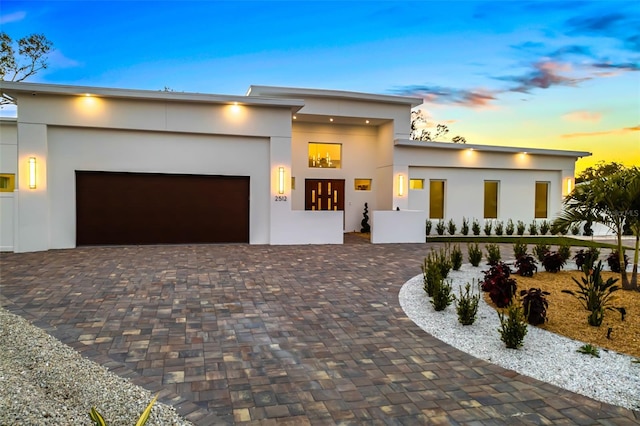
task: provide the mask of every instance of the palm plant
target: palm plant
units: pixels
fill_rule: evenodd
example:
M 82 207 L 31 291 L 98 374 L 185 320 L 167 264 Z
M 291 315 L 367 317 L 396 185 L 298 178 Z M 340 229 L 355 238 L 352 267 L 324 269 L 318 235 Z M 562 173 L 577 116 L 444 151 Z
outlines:
M 553 229 L 562 231 L 574 224 L 588 221 L 601 223 L 608 227 L 616 234 L 618 252 L 622 252 L 622 237 L 624 225 L 628 220 L 636 237 L 634 259 L 634 267 L 631 281 L 628 279 L 624 265 L 624 258 L 620 256 L 621 269 L 620 269 L 622 288 L 627 289 L 637 289 L 637 270 L 640 233 L 640 220 L 638 216 L 640 209 L 640 168 L 633 167 L 622 170 L 610 175 L 601 176 L 577 185 L 571 193 L 564 198 L 562 213 L 554 220 Z

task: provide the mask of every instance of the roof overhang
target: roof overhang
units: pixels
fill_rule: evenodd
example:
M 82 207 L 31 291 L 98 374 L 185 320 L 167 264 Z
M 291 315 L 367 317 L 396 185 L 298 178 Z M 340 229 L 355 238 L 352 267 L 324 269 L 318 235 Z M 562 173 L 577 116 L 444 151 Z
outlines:
M 414 107 L 422 104 L 424 99 L 391 95 L 385 95 L 345 91 L 286 87 L 269 86 L 251 85 L 248 90 L 246 96 L 251 97 L 257 96 L 262 97 L 289 98 L 300 99 L 311 98 L 321 98 L 346 100 L 407 105 L 407 106 Z
M 592 152 L 546 149 L 519 147 L 470 144 L 460 144 L 449 142 L 419 141 L 404 139 L 398 139 L 394 141 L 395 146 L 402 147 L 413 147 L 429 149 L 458 150 L 458 151 L 469 150 L 484 152 L 523 154 L 541 155 L 579 158 L 591 156 Z
M 269 98 L 226 95 L 220 95 L 197 93 L 123 89 L 86 86 L 59 85 L 1 81 L 0 90 L 12 97 L 46 95 L 73 96 L 96 96 L 106 98 L 114 98 L 136 100 L 173 102 L 218 104 L 236 103 L 240 105 L 246 105 L 287 108 L 297 113 L 304 105 L 304 101 L 297 99 Z

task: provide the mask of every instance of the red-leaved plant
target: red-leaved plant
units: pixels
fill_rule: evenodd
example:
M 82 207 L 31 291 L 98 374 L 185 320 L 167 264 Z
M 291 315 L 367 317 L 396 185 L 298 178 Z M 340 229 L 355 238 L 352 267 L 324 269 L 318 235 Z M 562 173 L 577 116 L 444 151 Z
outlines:
M 509 305 L 516 291 L 516 280 L 510 277 L 511 271 L 508 265 L 503 262 L 498 262 L 493 264 L 488 271 L 484 271 L 484 278 L 481 282 L 481 287 L 483 291 L 488 292 L 491 299 L 499 308 L 503 308 Z

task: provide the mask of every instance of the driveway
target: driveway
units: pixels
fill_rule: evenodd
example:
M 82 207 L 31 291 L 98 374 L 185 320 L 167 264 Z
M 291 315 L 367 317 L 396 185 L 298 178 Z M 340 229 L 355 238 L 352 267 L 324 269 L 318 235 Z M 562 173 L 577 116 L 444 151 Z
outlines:
M 92 247 L 35 253 L 0 254 L 1 288 L 0 302 L 7 309 L 26 318 L 92 360 L 154 392 L 160 392 L 160 399 L 197 424 L 355 424 L 388 425 L 439 424 L 453 425 L 534 424 L 639 424 L 640 413 L 604 404 L 481 361 L 440 342 L 413 324 L 399 307 L 398 292 L 407 280 L 420 273 L 420 262 L 434 244 L 403 244 L 373 245 L 348 235 L 344 245 L 296 246 L 207 245 Z

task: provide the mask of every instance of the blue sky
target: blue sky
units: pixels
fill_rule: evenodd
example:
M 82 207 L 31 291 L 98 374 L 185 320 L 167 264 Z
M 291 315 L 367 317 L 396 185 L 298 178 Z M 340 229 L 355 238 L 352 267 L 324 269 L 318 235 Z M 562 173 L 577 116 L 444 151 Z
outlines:
M 35 82 L 159 90 L 168 87 L 177 91 L 243 95 L 251 84 L 320 88 L 423 97 L 425 104 L 421 107 L 434 123 L 448 124 L 451 136 L 460 134 L 472 143 L 593 151 L 594 156 L 578 163 L 579 170 L 599 160 L 640 164 L 640 2 L 634 1 L 406 1 L 276 1 L 108 1 L 1 1 L 0 26 L 15 39 L 31 33 L 43 33 L 56 45 L 47 70 L 28 80 Z

